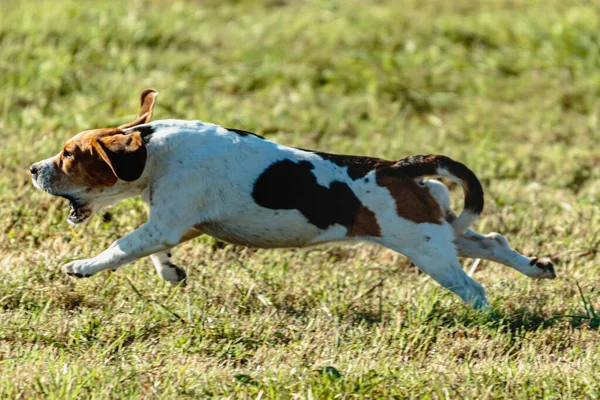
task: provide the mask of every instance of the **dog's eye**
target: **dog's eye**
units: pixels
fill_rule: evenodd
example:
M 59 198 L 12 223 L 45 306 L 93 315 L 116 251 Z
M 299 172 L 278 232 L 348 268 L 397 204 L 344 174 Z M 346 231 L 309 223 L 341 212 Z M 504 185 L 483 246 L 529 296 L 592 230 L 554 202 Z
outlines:
M 63 153 L 63 157 L 67 159 L 71 159 L 73 157 L 72 153 L 66 150 L 64 150 Z

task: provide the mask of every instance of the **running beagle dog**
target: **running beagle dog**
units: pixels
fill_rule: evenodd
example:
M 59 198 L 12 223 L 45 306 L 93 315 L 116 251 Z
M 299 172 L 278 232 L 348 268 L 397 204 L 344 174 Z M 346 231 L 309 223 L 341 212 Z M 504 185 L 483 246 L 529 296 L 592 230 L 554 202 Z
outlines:
M 186 272 L 170 261 L 172 247 L 202 234 L 208 234 L 230 243 L 261 248 L 300 247 L 335 241 L 355 240 L 376 243 L 405 255 L 421 270 L 476 309 L 489 306 L 484 288 L 463 271 L 456 256 L 488 259 L 511 267 L 532 278 L 556 278 L 551 260 L 524 256 L 511 249 L 506 238 L 497 232 L 483 236 L 469 229 L 484 207 L 484 197 L 481 185 L 474 173 L 463 164 L 441 155 L 414 156 L 397 161 L 366 157 L 328 154 L 280 145 L 250 132 L 198 121 L 164 120 L 150 122 L 157 92 L 148 88 L 141 94 L 141 112 L 135 121 L 118 127 L 84 131 L 69 139 L 57 155 L 30 166 L 34 186 L 52 195 L 69 199 L 71 210 L 67 221 L 79 225 L 103 207 L 129 197 L 140 195 L 150 208 L 148 221 L 139 228 L 119 239 L 96 257 L 69 262 L 61 268 L 71 276 L 88 277 L 107 269 L 117 270 L 121 266 L 149 255 L 161 278 L 174 284 L 185 283 Z M 443 183 L 425 177 L 442 177 L 457 181 L 464 190 L 465 208 L 457 218 L 451 209 L 449 191 Z

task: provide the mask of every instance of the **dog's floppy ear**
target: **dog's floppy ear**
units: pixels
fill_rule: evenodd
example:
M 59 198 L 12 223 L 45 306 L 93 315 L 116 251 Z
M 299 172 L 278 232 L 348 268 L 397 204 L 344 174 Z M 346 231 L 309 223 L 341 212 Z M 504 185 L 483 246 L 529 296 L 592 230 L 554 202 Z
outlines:
M 100 138 L 93 141 L 93 146 L 100 156 L 109 166 L 117 178 L 126 181 L 135 181 L 141 176 L 145 167 L 147 156 L 147 150 L 144 142 L 139 132 L 135 132 L 131 134 L 123 134 L 121 133 Z
M 152 118 L 152 114 L 158 92 L 153 89 L 147 89 L 142 92 L 141 97 L 141 109 L 138 118 L 132 122 L 118 127 L 120 129 L 124 129 L 132 127 L 150 122 Z

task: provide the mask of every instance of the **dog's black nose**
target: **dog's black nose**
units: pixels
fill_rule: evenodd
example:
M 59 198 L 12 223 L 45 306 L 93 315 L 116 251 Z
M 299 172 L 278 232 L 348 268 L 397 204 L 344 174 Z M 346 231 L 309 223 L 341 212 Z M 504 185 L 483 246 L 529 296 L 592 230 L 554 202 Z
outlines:
M 37 166 L 34 164 L 32 165 L 31 165 L 29 169 L 32 175 L 33 175 L 37 174 L 38 170 Z

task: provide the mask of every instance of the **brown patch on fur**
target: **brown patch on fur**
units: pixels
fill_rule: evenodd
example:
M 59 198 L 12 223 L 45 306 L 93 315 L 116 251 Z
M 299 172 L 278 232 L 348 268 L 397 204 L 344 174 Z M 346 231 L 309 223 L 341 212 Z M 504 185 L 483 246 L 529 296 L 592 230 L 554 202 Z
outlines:
M 71 185 L 89 188 L 101 188 L 113 186 L 118 179 L 133 180 L 139 178 L 144 168 L 147 154 L 144 142 L 138 132 L 126 135 L 119 128 L 106 128 L 83 132 L 68 141 L 55 161 L 58 167 Z
M 67 178 L 70 184 L 81 187 L 108 187 L 112 186 L 116 183 L 117 178 L 109 166 L 97 153 L 94 147 L 93 142 L 102 137 L 113 135 L 121 131 L 117 129 L 99 129 L 97 130 L 84 132 L 67 141 L 56 160 L 57 167 L 62 171 Z
M 376 219 L 375 213 L 366 207 L 365 206 L 361 206 L 355 218 L 354 224 L 348 231 L 347 236 L 353 237 L 360 236 L 366 236 L 377 237 L 381 236 L 380 227 Z
M 468 210 L 475 214 L 480 215 L 484 206 L 484 194 L 480 183 L 475 174 L 467 167 L 463 164 L 443 155 L 421 155 L 408 157 L 398 161 L 392 166 L 396 174 L 402 174 L 407 177 L 414 178 L 418 178 L 437 175 L 438 168 L 442 168 L 455 177 L 461 182 L 465 196 L 465 210 Z
M 394 199 L 396 203 L 397 214 L 403 218 L 418 223 L 428 223 L 441 224 L 443 217 L 442 211 L 438 203 L 429 192 L 428 188 L 420 186 L 411 178 L 400 176 L 383 175 L 377 174 L 376 181 L 378 185 L 387 188 Z

